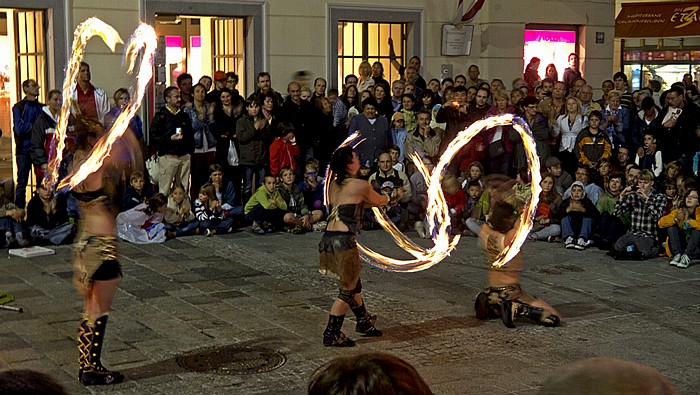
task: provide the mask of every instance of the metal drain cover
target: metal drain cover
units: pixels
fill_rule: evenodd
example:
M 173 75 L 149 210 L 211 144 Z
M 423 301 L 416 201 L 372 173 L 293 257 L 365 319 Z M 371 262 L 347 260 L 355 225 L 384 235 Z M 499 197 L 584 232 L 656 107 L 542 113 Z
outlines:
M 284 365 L 287 359 L 285 355 L 280 352 L 257 346 L 244 347 L 236 346 L 227 346 L 223 347 L 209 348 L 191 352 L 176 359 L 177 363 L 180 367 L 189 371 L 204 373 L 210 373 L 224 375 L 244 375 L 268 372 L 276 369 Z

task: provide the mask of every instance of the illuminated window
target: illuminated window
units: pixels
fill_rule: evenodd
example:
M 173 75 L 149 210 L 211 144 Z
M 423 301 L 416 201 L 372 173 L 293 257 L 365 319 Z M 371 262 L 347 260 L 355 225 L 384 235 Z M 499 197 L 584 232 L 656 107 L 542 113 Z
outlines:
M 18 80 L 17 100 L 21 100 L 23 94 L 19 85 L 23 81 L 29 79 L 35 79 L 42 87 L 46 87 L 46 54 L 44 34 L 44 15 L 43 11 L 35 10 L 18 10 L 15 15 L 15 36 L 17 52 Z M 45 95 L 48 89 L 41 89 L 39 100 L 45 102 Z
M 392 38 L 397 62 L 404 65 L 406 57 L 407 38 L 407 23 L 386 23 L 364 22 L 338 21 L 338 80 L 341 84 L 347 74 L 353 74 L 358 75 L 358 67 L 363 60 L 367 60 L 371 64 L 378 61 L 384 65 L 384 78 L 390 82 L 400 78 L 397 68 L 392 65 L 388 40 Z
M 239 81 L 246 81 L 245 70 L 244 20 L 243 18 L 215 18 L 213 21 L 213 35 L 212 57 L 213 71 L 220 70 L 228 72 L 232 71 L 239 75 Z M 245 96 L 245 84 L 238 84 L 237 89 Z
M 535 30 L 525 29 L 524 56 L 524 64 L 528 65 L 532 57 L 538 57 L 541 61 L 538 73 L 541 78 L 545 78 L 547 66 L 553 63 L 556 67 L 559 80 L 562 80 L 564 71 L 568 66 L 568 55 L 572 53 L 576 53 L 576 32 L 572 30 Z

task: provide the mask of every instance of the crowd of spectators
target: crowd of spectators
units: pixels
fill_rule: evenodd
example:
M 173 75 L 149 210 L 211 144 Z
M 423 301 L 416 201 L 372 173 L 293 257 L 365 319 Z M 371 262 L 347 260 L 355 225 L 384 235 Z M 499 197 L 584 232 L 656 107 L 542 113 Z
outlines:
M 540 202 L 530 240 L 560 241 L 567 249 L 582 250 L 595 245 L 619 259 L 647 259 L 665 253 L 672 257 L 671 265 L 683 267 L 699 256 L 700 225 L 695 216 L 700 133 L 697 87 L 689 76 L 662 91 L 659 82 L 651 79 L 648 86 L 630 93 L 627 76 L 621 71 L 601 83 L 602 96 L 594 101 L 593 88 L 579 71 L 577 54 L 571 54 L 561 79 L 553 64 L 542 79 L 538 74 L 540 59 L 533 58 L 508 90 L 502 79 L 482 80 L 478 65 L 471 65 L 464 76 L 424 80 L 420 58 L 413 56 L 405 67 L 392 58 L 392 67 L 397 67 L 402 78 L 388 82 L 381 62 L 361 62 L 357 75 L 347 74 L 340 89 L 327 89 L 326 79 L 318 78 L 308 87 L 302 79 L 288 82 L 285 96 L 272 89 L 271 74 L 261 71 L 256 77 L 257 89 L 245 99 L 237 89 L 238 75 L 220 70 L 195 82 L 184 72 L 163 94 L 165 104 L 150 121 L 150 145 L 142 147 L 158 165 L 149 169 L 149 174 L 135 172 L 122 179 L 120 211 L 135 210 L 151 213 L 142 228 L 162 220 L 164 237 L 224 233 L 248 225 L 258 234 L 284 230 L 294 233 L 323 229 L 325 211 L 322 194 L 324 173 L 331 153 L 351 132 L 358 132 L 365 141 L 356 148 L 362 165 L 360 176 L 369 180 L 378 192 L 394 196 L 400 188 L 404 196 L 384 211 L 400 229 L 414 228 L 420 237 L 429 236 L 425 219 L 427 186 L 409 156 L 414 152 L 430 168 L 458 133 L 476 121 L 493 115 L 514 114 L 521 116 L 531 129 L 543 174 Z M 8 245 L 48 241 L 53 228 L 63 235 L 77 216 L 68 197 L 37 190 L 34 204 L 24 204 L 26 179 L 32 164 L 39 180 L 55 150 L 51 138 L 61 103 L 61 92 L 52 89 L 45 106 L 37 102 L 39 86 L 30 79 L 23 84 L 25 98 L 14 107 L 18 176 L 14 202 L 7 195 L 0 211 Z M 455 156 L 442 183 L 450 209 L 453 234 L 478 235 L 480 225 L 488 221 L 493 194 L 489 189 L 489 178 L 509 176 L 518 197 L 528 199 L 530 178 L 522 137 L 510 126 L 499 126 L 479 133 Z M 111 110 L 105 93 L 91 84 L 88 64 L 82 65 L 74 99 L 77 115 L 93 118 L 109 127 L 130 100 L 127 89 L 116 90 Z M 76 136 L 65 156 L 77 163 L 89 143 Z M 143 145 L 142 120 L 135 118 L 129 128 Z M 162 210 L 147 199 L 157 191 L 168 203 Z M 376 217 L 368 210 L 364 223 L 365 230 L 377 227 Z

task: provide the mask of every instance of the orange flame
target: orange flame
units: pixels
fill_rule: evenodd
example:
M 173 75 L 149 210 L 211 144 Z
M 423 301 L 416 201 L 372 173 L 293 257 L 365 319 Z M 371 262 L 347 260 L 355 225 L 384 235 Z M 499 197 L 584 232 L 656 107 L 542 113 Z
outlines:
M 426 181 L 428 188 L 427 220 L 430 225 L 431 237 L 434 243 L 433 247 L 426 249 L 415 244 L 396 228 L 380 209 L 373 207 L 373 211 L 380 225 L 389 232 L 396 243 L 416 259 L 402 260 L 384 256 L 358 243 L 363 260 L 382 269 L 399 272 L 414 272 L 427 269 L 437 264 L 449 255 L 459 242 L 460 236 L 450 239 L 449 229 L 450 225 L 449 209 L 443 194 L 440 182 L 443 173 L 456 154 L 475 136 L 483 130 L 494 127 L 512 125 L 523 140 L 531 174 L 531 199 L 520 218 L 514 241 L 503 250 L 492 264 L 496 268 L 506 264 L 518 253 L 532 227 L 541 189 L 540 184 L 541 180 L 539 158 L 536 151 L 536 145 L 528 125 L 522 119 L 509 114 L 478 121 L 459 133 L 449 144 L 431 174 L 414 151 L 409 156 Z M 356 131 L 344 141 L 340 147 L 351 145 L 356 147 L 361 141 L 355 141 L 361 136 Z M 324 202 L 328 204 L 327 197 L 330 184 L 334 176 L 328 168 L 324 192 Z
M 140 106 L 145 94 L 147 86 L 153 75 L 153 60 L 157 47 L 157 35 L 151 26 L 141 23 L 133 33 L 128 42 L 125 49 L 125 61 L 128 61 L 128 73 L 132 73 L 138 57 L 141 52 L 141 59 L 136 77 L 136 88 L 134 97 L 116 119 L 113 125 L 104 138 L 97 143 L 84 163 L 63 179 L 59 185 L 59 189 L 65 187 L 72 189 L 91 174 L 99 170 L 110 153 L 112 146 L 124 133 L 127 129 L 130 121 L 135 115 Z
M 45 177 L 42 183 L 49 189 L 53 189 L 58 179 L 58 170 L 63 158 L 63 153 L 65 146 L 66 133 L 68 120 L 71 108 L 74 104 L 71 98 L 77 87 L 77 78 L 81 63 L 88 40 L 96 35 L 100 36 L 110 49 L 114 53 L 117 44 L 124 44 L 118 33 L 114 28 L 97 18 L 93 17 L 86 20 L 78 25 L 74 33 L 74 38 L 71 57 L 68 64 L 62 90 L 63 100 L 62 106 L 59 113 L 57 125 L 55 129 L 54 139 L 56 142 L 56 156 L 50 159 Z

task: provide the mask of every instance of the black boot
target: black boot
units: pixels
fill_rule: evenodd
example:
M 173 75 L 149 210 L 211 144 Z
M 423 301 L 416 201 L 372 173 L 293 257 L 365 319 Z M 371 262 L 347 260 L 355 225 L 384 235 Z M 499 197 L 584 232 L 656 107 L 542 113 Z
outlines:
M 323 335 L 323 344 L 327 347 L 331 346 L 336 347 L 352 347 L 356 344 L 353 340 L 346 338 L 345 334 L 341 331 L 343 322 L 345 317 L 343 316 L 339 316 L 329 315 L 329 321 L 325 331 Z
M 516 309 L 517 308 L 513 302 L 509 300 L 505 300 L 501 302 L 501 318 L 504 325 L 509 328 L 515 328 L 514 320 Z
M 123 381 L 124 376 L 118 372 L 107 370 L 101 363 L 100 359 L 107 322 L 108 316 L 102 316 L 92 325 L 86 320 L 81 321 L 79 332 L 79 348 L 81 352 L 79 363 L 79 380 L 84 386 L 95 385 L 103 385 L 116 384 Z
M 361 333 L 365 336 L 372 337 L 379 337 L 383 335 L 382 331 L 378 329 L 374 326 L 377 319 L 376 315 L 372 316 L 367 312 L 364 304 L 356 308 L 352 309 L 356 317 L 357 324 L 356 325 L 356 332 Z
M 516 315 L 525 317 L 530 319 L 544 326 L 551 327 L 555 327 L 560 325 L 560 320 L 558 316 L 549 313 L 541 308 L 535 307 L 528 305 L 520 304 L 517 308 Z

